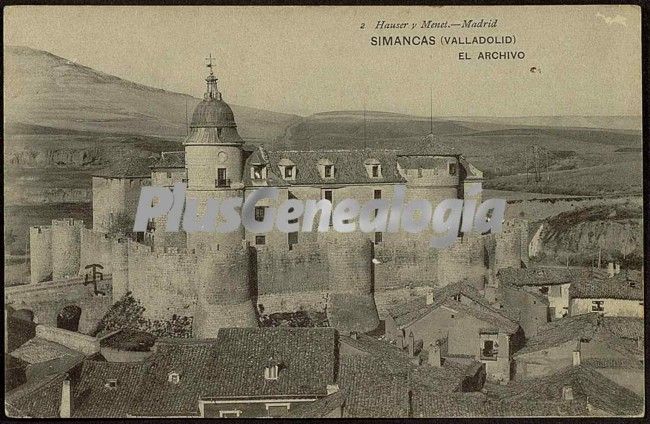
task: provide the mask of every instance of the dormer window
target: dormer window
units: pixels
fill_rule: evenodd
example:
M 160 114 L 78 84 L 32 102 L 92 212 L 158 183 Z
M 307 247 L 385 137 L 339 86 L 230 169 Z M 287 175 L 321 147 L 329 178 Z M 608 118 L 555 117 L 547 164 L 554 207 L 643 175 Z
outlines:
M 168 375 L 168 382 L 169 382 L 173 384 L 178 384 L 180 381 L 180 377 L 179 373 L 175 372 L 170 372 Z
M 296 168 L 295 163 L 288 159 L 283 159 L 279 161 L 278 165 L 280 169 L 282 177 L 286 180 L 294 180 L 296 176 Z
M 116 389 L 118 385 L 118 380 L 116 379 L 107 379 L 105 384 L 105 388 L 106 387 L 110 389 Z
M 276 363 L 276 365 L 270 365 L 264 368 L 264 378 L 267 380 L 278 380 L 279 367 Z
M 321 177 L 321 178 L 325 179 L 334 178 L 335 173 L 334 166 L 334 165 L 330 160 L 326 159 L 322 159 L 318 161 L 319 170 Z
M 376 159 L 369 159 L 364 162 L 364 166 L 366 167 L 366 170 L 370 178 L 378 178 L 382 177 L 381 169 L 381 165 L 379 161 Z
M 266 166 L 261 164 L 256 164 L 258 165 L 253 165 L 251 169 L 251 178 L 254 179 L 265 179 L 266 177 Z

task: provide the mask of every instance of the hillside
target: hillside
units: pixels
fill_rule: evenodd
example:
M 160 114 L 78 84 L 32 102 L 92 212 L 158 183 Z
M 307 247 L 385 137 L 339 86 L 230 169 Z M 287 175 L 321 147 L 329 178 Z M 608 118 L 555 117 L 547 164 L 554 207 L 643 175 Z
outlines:
M 346 111 L 315 114 L 297 122 L 288 128 L 282 144 L 288 148 L 342 148 L 359 147 L 398 148 L 411 153 L 424 152 L 462 154 L 482 170 L 487 178 L 486 188 L 545 193 L 580 194 L 628 193 L 639 194 L 642 190 L 642 137 L 640 131 L 573 127 L 522 126 L 496 122 L 474 122 L 471 117 L 464 120 L 433 119 L 433 137 L 422 137 L 430 132 L 430 119 L 405 115 L 368 111 Z M 536 145 L 539 150 L 537 164 L 542 172 L 542 181 L 534 182 L 532 176 L 526 177 L 527 156 L 529 175 L 533 172 L 535 162 L 532 153 Z M 603 127 L 612 121 L 603 117 Z M 597 126 L 598 116 L 591 120 Z
M 187 103 L 190 114 L 200 99 L 186 95 L 149 87 L 128 81 L 100 72 L 46 52 L 25 47 L 6 46 L 4 50 L 5 104 L 5 122 L 21 123 L 49 127 L 85 131 L 92 131 L 173 138 L 179 138 L 185 135 L 185 108 Z M 285 128 L 296 116 L 235 105 L 231 105 L 235 114 L 242 137 L 250 139 L 272 139 L 282 134 Z

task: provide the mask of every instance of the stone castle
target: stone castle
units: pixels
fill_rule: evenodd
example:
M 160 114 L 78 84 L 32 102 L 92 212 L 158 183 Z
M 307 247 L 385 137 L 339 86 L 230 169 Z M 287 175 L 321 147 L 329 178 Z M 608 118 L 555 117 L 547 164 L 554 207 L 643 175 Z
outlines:
M 328 199 L 335 205 L 340 199 L 353 198 L 363 202 L 371 199 L 392 198 L 396 185 L 407 186 L 407 199 L 426 199 L 434 205 L 447 198 L 465 198 L 467 192 L 480 203 L 483 174 L 461 155 L 404 153 L 399 150 L 370 149 L 346 150 L 273 150 L 247 144 L 238 133 L 234 115 L 217 88 L 217 79 L 210 68 L 204 100 L 195 108 L 183 151 L 162 153 L 156 160 L 131 160 L 93 176 L 93 229 L 86 229 L 81 221 L 64 219 L 30 229 L 31 279 L 33 284 L 83 275 L 90 264 L 101 264 L 104 274 L 111 274 L 113 302 L 129 291 L 143 303 L 150 318 L 167 319 L 173 315 L 193 317 L 193 336 L 200 338 L 216 337 L 219 328 L 258 326 L 258 314 L 304 310 L 325 312 L 331 325 L 342 331 L 371 331 L 377 327 L 387 298 L 403 296 L 405 287 L 439 287 L 465 279 L 483 291 L 499 268 L 519 267 L 527 262 L 527 224 L 522 221 L 507 221 L 501 234 L 460 236 L 450 249 L 431 249 L 428 244 L 433 233 L 338 233 L 334 232 L 284 233 L 275 230 L 264 234 L 250 233 L 243 228 L 229 233 L 166 233 L 164 218 L 152 221 L 147 232 L 133 239 L 109 237 L 109 228 L 122 216 L 135 217 L 141 186 L 171 186 L 179 181 L 187 183 L 187 198 L 199 199 L 201 209 L 210 198 L 244 197 L 258 187 L 271 186 L 281 190 L 276 205 L 264 198 L 255 208 L 256 219 L 263 219 L 267 206 L 277 206 L 286 199 Z

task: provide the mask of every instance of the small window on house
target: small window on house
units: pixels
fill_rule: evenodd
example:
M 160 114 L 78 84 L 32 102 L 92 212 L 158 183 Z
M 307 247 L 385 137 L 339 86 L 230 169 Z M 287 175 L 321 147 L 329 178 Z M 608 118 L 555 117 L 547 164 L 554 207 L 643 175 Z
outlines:
M 168 382 L 169 382 L 173 384 L 178 384 L 180 381 L 180 376 L 178 373 L 174 372 L 170 372 L 168 376 Z
M 448 166 L 449 175 L 456 175 L 457 169 L 457 164 L 455 163 L 449 163 Z
M 279 365 L 271 365 L 264 368 L 264 378 L 267 380 L 277 380 L 278 378 Z
M 539 290 L 541 294 L 548 295 L 549 291 L 549 287 L 545 286 L 541 286 Z
M 255 206 L 254 213 L 255 211 L 255 220 L 259 222 L 263 222 L 265 215 L 265 211 L 266 207 L 262 206 Z
M 295 176 L 295 167 L 293 166 L 285 166 L 284 171 L 284 178 L 287 179 L 293 179 Z
M 483 340 L 481 348 L 481 359 L 496 360 L 498 353 L 498 345 L 497 341 L 493 340 Z
M 329 165 L 324 165 L 324 178 L 333 178 L 334 174 L 334 167 L 335 166 L 327 164 Z
M 105 387 L 112 389 L 116 389 L 118 385 L 118 380 L 116 379 L 108 379 L 105 384 Z
M 324 193 L 324 199 L 330 201 L 328 202 L 332 202 L 333 197 L 332 192 L 332 190 L 325 190 Z
M 422 168 L 418 168 L 417 173 L 418 178 L 422 178 L 423 175 Z
M 167 179 L 172 178 L 172 173 L 170 172 L 166 172 L 166 177 L 169 178 Z
M 380 165 L 372 165 L 371 168 L 371 174 L 373 178 L 377 178 L 380 177 Z
M 375 191 L 374 189 L 374 199 L 381 199 L 382 197 L 382 191 L 380 189 L 376 189 Z
M 382 243 L 382 236 L 383 238 L 382 232 L 375 232 L 375 241 L 374 239 L 375 244 L 379 244 Z
M 281 417 L 286 411 L 290 409 L 290 404 L 288 403 L 281 403 L 279 404 L 266 404 L 266 408 L 268 412 L 268 416 L 271 417 Z
M 258 245 L 265 245 L 265 236 L 263 235 L 257 235 L 259 236 L 255 236 L 255 244 Z
M 251 169 L 251 178 L 256 179 L 263 179 L 264 177 L 265 165 L 254 165 Z
M 604 310 L 604 301 L 600 300 L 598 301 L 592 301 L 592 309 L 591 307 L 592 312 L 603 312 Z
M 240 410 L 229 410 L 225 411 L 219 411 L 219 417 L 222 418 L 236 418 L 240 417 L 242 411 Z

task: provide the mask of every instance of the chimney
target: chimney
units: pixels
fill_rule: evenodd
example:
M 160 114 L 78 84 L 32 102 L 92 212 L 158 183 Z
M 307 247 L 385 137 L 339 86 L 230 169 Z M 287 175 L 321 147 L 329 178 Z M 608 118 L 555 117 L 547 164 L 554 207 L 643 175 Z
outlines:
M 60 408 L 60 418 L 71 418 L 71 388 L 69 379 L 64 379 L 62 383 L 62 388 Z
M 619 263 L 615 263 L 614 268 L 615 266 L 614 270 L 614 274 L 616 275 L 619 274 L 621 270 L 620 265 Z
M 441 341 L 437 340 L 430 344 L 429 354 L 428 359 L 428 364 L 433 367 L 441 367 L 442 363 L 441 362 L 441 355 L 440 342 Z
M 608 276 L 609 278 L 613 277 L 615 273 L 614 270 L 614 265 L 611 261 L 610 263 L 609 261 L 607 270 Z
M 575 366 L 580 366 L 581 362 L 581 354 L 580 350 L 574 350 L 572 353 L 572 365 Z
M 562 399 L 566 401 L 575 399 L 574 398 L 573 395 L 573 391 L 571 386 L 564 386 L 562 389 Z
M 434 296 L 433 292 L 427 292 L 426 297 L 426 305 L 432 305 L 434 300 Z
M 328 396 L 338 392 L 339 390 L 339 386 L 336 384 L 329 384 L 326 386 L 327 394 Z
M 415 355 L 415 340 L 413 332 L 412 331 L 409 333 L 408 342 L 408 352 L 410 357 L 414 357 Z

